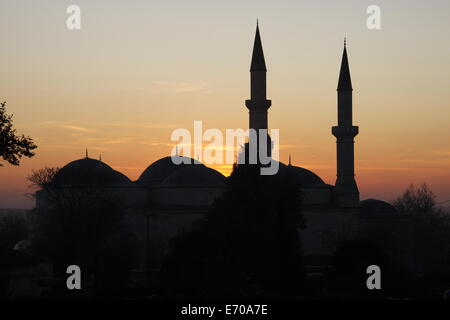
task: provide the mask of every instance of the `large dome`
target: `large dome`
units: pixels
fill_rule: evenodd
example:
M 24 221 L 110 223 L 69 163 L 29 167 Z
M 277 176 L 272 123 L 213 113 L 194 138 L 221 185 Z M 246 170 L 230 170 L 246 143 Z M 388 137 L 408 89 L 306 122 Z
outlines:
M 121 173 L 113 169 L 102 161 L 89 158 L 83 158 L 85 159 L 76 160 L 69 163 L 58 171 L 53 180 L 56 183 L 60 185 L 67 185 L 71 186 L 80 185 L 100 185 L 104 186 L 123 185 L 127 185 L 132 183 L 131 180 Z
M 179 160 L 183 162 L 180 164 L 176 164 L 172 161 L 172 157 L 165 157 L 158 160 L 153 163 L 145 169 L 136 182 L 143 184 L 150 185 L 155 185 L 161 183 L 163 180 L 176 171 L 187 166 L 189 166 L 195 163 L 195 166 L 204 166 L 199 162 L 190 158 L 180 156 L 176 156 L 178 161 Z
M 215 170 L 202 165 L 195 164 L 197 165 L 187 165 L 183 168 L 175 172 L 166 178 L 160 185 L 166 187 L 171 186 L 187 186 L 224 187 L 225 183 L 225 178 L 222 174 Z
M 300 186 L 314 186 L 325 185 L 324 181 L 321 178 L 311 171 L 304 168 L 290 165 L 286 166 L 290 172 L 293 173 L 294 177 Z

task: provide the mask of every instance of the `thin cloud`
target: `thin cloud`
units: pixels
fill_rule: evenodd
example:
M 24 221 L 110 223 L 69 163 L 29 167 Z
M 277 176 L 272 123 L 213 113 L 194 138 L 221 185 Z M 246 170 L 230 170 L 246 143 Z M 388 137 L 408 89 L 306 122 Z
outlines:
M 96 124 L 100 126 L 122 127 L 140 128 L 155 129 L 166 129 L 175 128 L 176 126 L 175 124 L 167 123 L 163 123 L 159 124 L 155 123 L 139 122 L 118 122 L 115 121 L 111 122 L 100 122 Z
M 127 121 L 129 122 L 122 121 L 100 122 L 89 122 L 82 125 L 69 122 L 65 121 L 45 121 L 41 124 L 45 126 L 57 127 L 69 130 L 81 132 L 95 132 L 95 130 L 87 127 L 92 127 L 96 128 L 101 127 L 114 127 L 133 128 L 156 129 L 166 129 L 175 128 L 177 124 L 171 123 L 155 123 L 141 122 L 137 122 Z
M 282 149 L 290 149 L 301 148 L 305 148 L 309 146 L 302 144 L 280 144 L 279 147 L 280 151 Z
M 154 81 L 153 84 L 154 85 L 165 91 L 176 93 L 197 92 L 205 89 L 207 85 L 206 83 L 201 83 L 195 84 L 197 83 L 181 82 L 170 82 L 158 81 Z
M 141 141 L 136 143 L 139 143 L 137 144 L 152 146 L 162 146 L 173 147 L 176 145 L 172 143 L 156 142 Z
M 73 125 L 61 125 L 63 126 L 59 126 L 66 129 L 71 130 L 82 132 L 91 132 L 93 131 L 87 128 L 82 127 Z
M 44 121 L 43 124 L 44 126 L 48 126 L 57 127 L 73 131 L 82 132 L 93 132 L 93 130 L 78 125 L 70 124 L 64 122 L 52 121 Z
M 433 153 L 432 154 L 439 157 L 446 158 L 450 158 L 450 150 L 435 150 L 431 152 Z
M 137 170 L 142 171 L 146 168 L 141 167 L 137 167 L 123 166 L 113 166 L 114 169 L 119 170 Z

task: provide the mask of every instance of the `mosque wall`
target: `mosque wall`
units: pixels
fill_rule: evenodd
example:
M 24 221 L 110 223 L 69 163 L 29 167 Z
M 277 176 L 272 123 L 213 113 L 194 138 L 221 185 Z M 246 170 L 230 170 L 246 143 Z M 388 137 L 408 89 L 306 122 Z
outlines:
M 304 215 L 306 222 L 306 228 L 300 231 L 304 255 L 330 255 L 334 253 L 339 243 L 343 240 L 352 238 L 355 234 L 357 229 L 357 213 L 350 211 L 345 211 L 333 209 L 326 209 L 322 210 L 316 210 L 312 211 L 304 210 Z
M 415 253 L 414 235 L 415 229 L 412 217 L 410 215 L 394 214 L 387 214 L 379 213 L 375 215 L 361 215 L 359 218 L 359 228 L 358 233 L 359 237 L 369 239 L 377 244 L 404 266 L 409 268 L 413 271 L 419 271 L 414 257 Z
M 324 185 L 325 186 L 302 187 L 301 189 L 303 192 L 303 205 L 323 205 L 330 206 L 332 203 L 332 186 Z
M 159 268 L 162 258 L 168 251 L 170 247 L 170 241 L 179 234 L 193 229 L 196 225 L 207 213 L 203 210 L 149 210 L 145 211 L 134 211 L 127 214 L 125 221 L 126 228 L 135 236 L 135 269 Z M 147 255 L 149 260 L 147 262 Z
M 215 199 L 223 193 L 224 189 L 223 187 L 214 187 L 192 186 L 190 187 L 157 187 L 151 190 L 150 195 L 150 202 L 160 205 L 173 206 L 208 206 L 212 205 Z

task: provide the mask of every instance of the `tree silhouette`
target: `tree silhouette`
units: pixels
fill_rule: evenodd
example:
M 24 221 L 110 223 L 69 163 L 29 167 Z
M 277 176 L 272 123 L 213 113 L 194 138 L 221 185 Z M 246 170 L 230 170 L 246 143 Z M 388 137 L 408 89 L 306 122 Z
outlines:
M 353 299 L 381 299 L 394 298 L 398 299 L 407 298 L 421 298 L 426 297 L 429 293 L 423 283 L 412 273 L 400 265 L 378 245 L 371 240 L 366 238 L 358 238 L 340 243 L 333 257 L 331 268 L 327 270 L 325 278 L 329 293 L 328 298 Z M 367 290 L 366 281 L 369 276 L 366 272 L 368 266 L 377 265 L 381 271 L 381 290 Z
M 446 284 L 450 284 L 450 215 L 446 214 L 436 203 L 436 196 L 425 182 L 422 186 L 418 187 L 411 185 L 407 188 L 403 194 L 397 198 L 393 204 L 400 213 L 410 214 L 414 225 L 414 243 L 415 259 L 416 263 L 422 272 L 431 276 L 431 280 L 437 283 L 441 282 L 444 278 L 448 279 Z
M 31 174 L 27 175 L 27 179 L 30 183 L 28 187 L 34 191 L 25 195 L 32 200 L 36 200 L 36 191 L 40 190 L 44 191 L 45 198 L 50 201 L 56 201 L 57 194 L 58 192 L 58 188 L 55 188 L 55 184 L 53 183 L 53 179 L 60 169 L 59 167 L 46 167 L 36 170 L 32 170 Z
M 32 170 L 31 174 L 27 176 L 27 180 L 31 183 L 29 187 L 33 189 L 42 189 L 44 188 L 51 183 L 53 179 L 57 173 L 60 169 L 59 167 L 44 167 L 44 168 L 36 170 Z
M 259 165 L 235 165 L 223 196 L 217 200 L 215 206 L 198 228 L 190 232 L 183 234 L 175 239 L 170 252 L 163 263 L 162 271 L 166 292 L 170 296 L 196 298 L 226 298 L 293 297 L 299 294 L 302 287 L 303 276 L 301 243 L 298 232 L 304 223 L 301 207 L 301 194 L 298 186 L 287 171 L 273 176 L 261 176 Z
M 393 204 L 399 212 L 412 214 L 419 215 L 423 215 L 437 213 L 439 212 L 439 208 L 437 208 L 436 203 L 436 196 L 426 183 L 424 183 L 419 188 L 412 184 L 405 190 L 403 194 L 396 199 Z
M 133 241 L 132 236 L 123 228 L 124 209 L 115 197 L 102 187 L 86 185 L 74 186 L 63 186 L 52 178 L 58 168 L 45 168 L 34 172 L 27 178 L 32 184 L 40 188 L 41 196 L 44 201 L 45 205 L 33 209 L 30 213 L 31 226 L 30 239 L 30 251 L 34 254 L 48 258 L 54 263 L 54 270 L 56 277 L 64 278 L 67 265 L 75 264 L 80 266 L 87 280 L 92 277 L 93 297 L 116 296 L 122 294 L 121 290 L 125 285 L 130 265 Z M 64 286 L 55 289 L 55 294 L 63 296 L 70 295 Z M 109 281 L 113 276 L 116 281 Z
M 19 165 L 21 157 L 23 156 L 31 158 L 36 154 L 32 151 L 37 148 L 37 147 L 31 138 L 23 135 L 19 136 L 13 128 L 12 115 L 6 114 L 6 102 L 0 103 L 0 155 L 4 160 L 13 165 Z
M 24 216 L 13 212 L 6 213 L 8 214 L 0 216 L 0 247 L 6 248 L 13 249 L 16 244 L 20 241 L 26 239 L 28 234 L 28 230 L 26 220 Z

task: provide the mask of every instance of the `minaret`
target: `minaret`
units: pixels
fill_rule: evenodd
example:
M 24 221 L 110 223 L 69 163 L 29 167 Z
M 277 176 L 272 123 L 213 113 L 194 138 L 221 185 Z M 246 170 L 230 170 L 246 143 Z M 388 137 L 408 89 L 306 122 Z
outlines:
M 332 134 L 337 138 L 337 177 L 335 189 L 335 198 L 336 204 L 340 207 L 359 207 L 359 191 L 355 180 L 354 165 L 354 137 L 359 133 L 358 126 L 353 126 L 352 117 L 352 87 L 346 47 L 346 40 L 344 40 L 344 47 L 337 90 L 338 102 L 338 125 L 332 127 Z
M 249 110 L 249 128 L 257 130 L 262 129 L 268 129 L 268 124 L 267 111 L 271 105 L 271 100 L 266 100 L 266 71 L 267 73 L 260 35 L 258 23 L 257 24 L 250 71 L 251 75 L 251 99 L 245 101 L 246 106 Z

